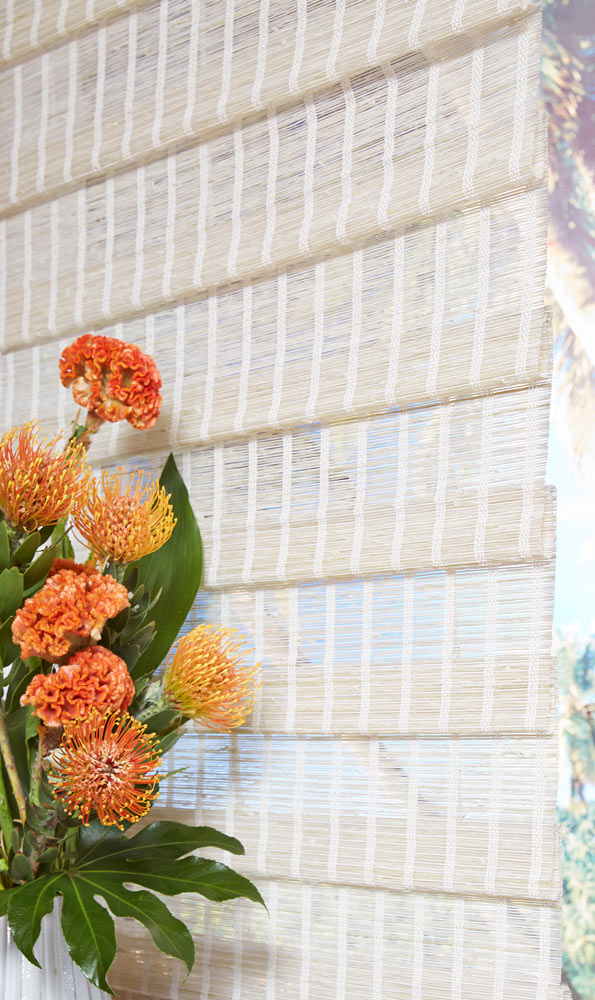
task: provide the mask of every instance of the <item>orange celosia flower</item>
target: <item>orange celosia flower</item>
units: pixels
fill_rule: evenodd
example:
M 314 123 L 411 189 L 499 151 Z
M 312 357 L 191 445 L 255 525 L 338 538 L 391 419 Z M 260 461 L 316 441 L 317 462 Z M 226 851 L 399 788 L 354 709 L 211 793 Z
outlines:
M 47 726 L 62 726 L 73 719 L 84 718 L 94 710 L 101 711 L 123 712 L 127 709 L 134 695 L 134 685 L 124 661 L 105 647 L 95 645 L 82 650 L 70 657 L 68 664 L 59 668 L 57 672 L 48 675 L 40 674 L 35 676 L 20 699 L 21 705 L 33 705 L 34 714 Z
M 182 638 L 171 661 L 167 665 L 164 677 L 164 692 L 168 701 L 184 715 L 199 721 L 208 728 L 225 731 L 241 725 L 252 710 L 256 691 L 260 685 L 260 664 L 250 667 L 239 664 L 249 651 L 244 647 L 242 640 L 234 641 L 236 634 L 233 629 L 202 624 Z
M 145 473 L 136 469 L 129 474 L 121 467 L 113 474 L 104 472 L 102 476 L 102 495 L 96 482 L 92 480 L 85 500 L 75 511 L 73 516 L 76 529 L 80 538 L 89 545 L 96 558 L 109 559 L 121 563 L 129 563 L 160 548 L 170 538 L 176 522 L 169 497 L 157 482 L 145 481 Z
M 143 429 L 152 427 L 159 414 L 162 398 L 160 394 L 161 378 L 154 360 L 134 345 L 115 338 L 89 334 L 84 334 L 63 350 L 60 360 L 60 375 L 63 385 L 72 389 L 75 402 L 88 410 L 91 415 L 114 423 L 125 418 L 134 428 Z
M 105 825 L 115 825 L 122 829 L 124 821 L 135 822 L 147 813 L 157 795 L 157 769 L 162 758 L 155 746 L 156 737 L 145 733 L 146 727 L 128 714 L 105 716 L 95 713 L 86 718 L 67 724 L 60 747 L 54 755 L 52 772 L 54 796 L 61 800 L 69 814 L 77 813 L 79 820 L 88 826 L 91 812 L 95 811 L 100 822 Z
M 85 460 L 85 450 L 82 445 L 70 446 L 64 451 L 55 450 L 60 438 L 37 440 L 40 425 L 30 422 L 20 427 L 15 427 L 5 433 L 0 442 L 0 508 L 9 522 L 14 526 L 20 526 L 30 532 L 38 527 L 57 523 L 69 514 L 72 508 L 86 493 L 90 472 Z
M 75 563 L 75 568 L 60 569 L 51 573 L 42 588 L 33 596 L 27 599 L 16 615 L 12 627 L 13 641 L 21 647 L 21 656 L 25 659 L 31 656 L 37 656 L 55 662 L 63 661 L 76 650 L 100 638 L 105 622 L 130 605 L 126 588 L 108 575 L 104 576 L 89 565 L 83 567 Z

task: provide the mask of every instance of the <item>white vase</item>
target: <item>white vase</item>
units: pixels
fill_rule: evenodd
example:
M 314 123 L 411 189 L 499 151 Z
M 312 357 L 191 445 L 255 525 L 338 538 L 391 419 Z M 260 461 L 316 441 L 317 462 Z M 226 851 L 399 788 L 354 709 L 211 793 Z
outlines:
M 6 917 L 0 918 L 0 1000 L 111 1000 L 108 994 L 92 985 L 69 956 L 60 926 L 61 899 L 57 897 L 53 912 L 43 917 L 40 934 L 34 950 L 42 969 L 31 964 L 14 944 L 7 923 Z

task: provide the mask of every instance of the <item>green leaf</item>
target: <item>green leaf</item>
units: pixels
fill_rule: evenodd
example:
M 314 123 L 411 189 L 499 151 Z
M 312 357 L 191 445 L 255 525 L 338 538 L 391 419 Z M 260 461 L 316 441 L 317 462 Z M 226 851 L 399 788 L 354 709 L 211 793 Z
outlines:
M 183 961 L 189 974 L 194 962 L 194 943 L 191 935 L 184 923 L 172 915 L 166 905 L 157 897 L 146 890 L 132 891 L 125 888 L 120 878 L 92 874 L 77 875 L 77 885 L 83 881 L 90 891 L 102 896 L 115 917 L 134 918 L 144 925 L 149 931 L 156 946 L 163 952 Z
M 8 618 L 14 615 L 16 611 L 20 608 L 23 600 L 23 577 L 17 568 L 4 569 L 0 574 L 0 621 L 4 622 Z
M 175 895 L 187 892 L 196 892 L 213 901 L 222 901 L 240 897 L 245 897 L 265 905 L 258 890 L 250 881 L 219 862 L 203 858 L 187 857 L 180 860 L 170 862 L 166 867 L 162 860 L 150 861 L 146 860 L 132 861 L 121 858 L 107 860 L 99 859 L 84 867 L 85 873 L 92 871 L 106 875 L 119 874 L 123 880 L 140 885 L 165 895 Z
M 45 581 L 48 573 L 54 560 L 58 555 L 60 546 L 57 543 L 44 549 L 38 557 L 27 570 L 24 575 L 24 582 L 26 590 L 29 591 L 41 582 Z
M 59 886 L 64 898 L 61 924 L 68 950 L 71 957 L 80 967 L 86 976 L 99 988 L 114 994 L 106 980 L 106 975 L 114 959 L 117 949 L 114 922 L 107 910 L 94 899 L 94 888 L 71 871 L 63 874 Z
M 39 964 L 32 950 L 39 936 L 42 917 L 53 910 L 54 900 L 62 877 L 62 873 L 43 876 L 25 885 L 9 891 L 7 900 L 8 920 L 14 942 L 31 963 L 39 967 Z M 0 893 L 0 899 L 4 895 Z
M 15 566 L 21 566 L 30 562 L 42 542 L 41 536 L 39 531 L 35 530 L 27 534 L 14 553 L 13 558 L 13 562 Z
M 14 644 L 12 640 L 12 624 L 15 616 L 11 616 L 4 621 L 0 627 L 0 658 L 2 662 L 2 666 L 5 667 L 12 663 L 19 653 L 19 647 Z
M 20 698 L 35 675 L 42 672 L 40 659 L 36 657 L 32 657 L 26 660 L 22 660 L 17 656 L 12 665 L 8 678 L 8 688 L 5 703 L 7 712 L 11 713 L 15 711 L 19 708 Z
M 22 882 L 31 882 L 35 876 L 29 859 L 25 854 L 18 852 L 13 858 L 10 867 L 10 872 L 13 879 Z
M 10 548 L 7 524 L 3 519 L 0 523 L 0 570 L 10 567 Z
M 81 829 L 79 840 L 80 853 L 77 862 L 77 869 L 83 869 L 90 863 L 100 858 L 104 860 L 115 857 L 125 857 L 129 859 L 145 858 L 149 860 L 160 858 L 174 860 L 192 851 L 207 847 L 216 847 L 237 855 L 244 855 L 244 849 L 241 843 L 236 839 L 207 826 L 192 827 L 173 821 L 158 821 L 150 824 L 132 837 L 125 837 L 114 832 L 102 835 L 106 828 L 97 823 Z
M 138 570 L 139 580 L 152 595 L 161 587 L 162 592 L 151 613 L 156 627 L 156 633 L 131 670 L 133 677 L 138 678 L 153 672 L 166 656 L 189 612 L 200 584 L 202 569 L 202 545 L 200 533 L 188 496 L 186 487 L 177 469 L 174 457 L 170 454 L 159 480 L 170 495 L 177 522 L 171 537 L 160 549 L 132 565 Z

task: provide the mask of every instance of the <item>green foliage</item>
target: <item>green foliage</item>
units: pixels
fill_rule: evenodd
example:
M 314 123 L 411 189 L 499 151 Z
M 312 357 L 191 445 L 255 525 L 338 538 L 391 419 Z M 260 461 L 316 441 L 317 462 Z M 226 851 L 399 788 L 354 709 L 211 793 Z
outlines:
M 116 941 L 112 916 L 135 918 L 148 929 L 156 946 L 165 953 L 183 961 L 190 972 L 194 961 L 194 947 L 191 935 L 183 923 L 172 914 L 155 892 L 165 896 L 191 892 L 218 902 L 243 896 L 264 905 L 259 892 L 251 882 L 224 865 L 209 859 L 187 856 L 190 851 L 206 847 L 217 847 L 240 855 L 244 850 L 238 841 L 207 827 L 190 827 L 173 822 L 155 822 L 131 838 L 96 822 L 80 829 L 76 855 L 71 864 L 31 880 L 31 864 L 23 853 L 17 855 L 25 877 L 22 884 L 0 894 L 0 914 L 6 914 L 14 941 L 29 961 L 38 964 L 33 950 L 40 932 L 42 916 L 52 911 L 56 894 L 63 897 L 62 929 L 70 955 L 92 982 L 101 989 L 112 992 L 106 977 L 116 953 Z M 131 883 L 142 888 L 133 891 L 126 887 Z M 101 898 L 109 909 L 98 902 L 97 897 Z

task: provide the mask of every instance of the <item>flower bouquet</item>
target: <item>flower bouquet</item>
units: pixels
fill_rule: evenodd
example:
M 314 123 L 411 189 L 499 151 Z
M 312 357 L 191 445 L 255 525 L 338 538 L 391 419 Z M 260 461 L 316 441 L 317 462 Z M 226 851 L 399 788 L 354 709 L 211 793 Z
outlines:
M 113 917 L 134 917 L 148 929 L 157 947 L 193 968 L 194 944 L 188 928 L 171 913 L 160 897 L 192 892 L 218 902 L 242 896 L 263 903 L 255 885 L 223 864 L 191 854 L 197 849 L 218 848 L 234 854 L 244 853 L 239 841 L 210 828 L 160 820 L 132 829 L 149 811 L 165 779 L 161 760 L 190 720 L 223 732 L 241 724 L 251 709 L 260 668 L 247 665 L 244 643 L 230 629 L 203 624 L 184 636 L 170 653 L 200 585 L 202 554 L 200 534 L 183 483 L 171 454 L 157 483 L 135 470 L 104 473 L 98 483 L 87 465 L 87 451 L 102 422 L 124 420 L 139 429 L 152 427 L 159 413 L 161 380 L 154 361 L 134 346 L 108 337 L 85 335 L 66 348 L 60 360 L 60 376 L 86 414 L 65 442 L 43 439 L 35 423 L 9 430 L 0 441 L 0 653 L 3 681 L 0 709 L 0 916 L 6 916 L 13 942 L 33 965 L 42 919 L 62 899 L 61 929 L 71 958 L 96 987 L 113 993 L 106 978 L 117 948 Z M 85 562 L 76 562 L 70 534 L 90 550 Z

